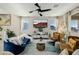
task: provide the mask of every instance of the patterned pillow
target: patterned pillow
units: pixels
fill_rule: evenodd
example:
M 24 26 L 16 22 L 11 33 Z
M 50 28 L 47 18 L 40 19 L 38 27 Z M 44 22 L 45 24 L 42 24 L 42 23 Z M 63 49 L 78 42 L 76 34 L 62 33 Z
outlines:
M 9 41 L 17 45 L 20 45 L 19 40 L 17 37 L 11 37 L 13 38 L 9 38 Z
M 76 42 L 74 39 L 70 38 L 68 43 L 71 48 L 74 49 Z
M 63 50 L 60 54 L 61 55 L 69 55 L 67 48 Z
M 23 43 L 27 43 L 28 39 L 29 40 L 31 39 L 24 37 L 23 39 Z
M 22 40 L 24 37 L 30 39 L 32 41 L 33 41 L 32 37 L 31 37 L 26 34 L 23 34 L 17 37 L 22 41 Z

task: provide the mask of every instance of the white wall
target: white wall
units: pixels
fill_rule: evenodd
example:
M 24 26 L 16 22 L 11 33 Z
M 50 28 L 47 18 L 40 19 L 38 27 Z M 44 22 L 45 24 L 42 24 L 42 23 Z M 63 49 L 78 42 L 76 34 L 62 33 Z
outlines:
M 10 30 L 15 32 L 16 35 L 19 35 L 20 33 L 20 17 L 19 16 L 11 15 L 11 22 L 10 26 L 3 26 L 3 32 L 5 30 L 6 32 L 6 29 L 10 29 Z

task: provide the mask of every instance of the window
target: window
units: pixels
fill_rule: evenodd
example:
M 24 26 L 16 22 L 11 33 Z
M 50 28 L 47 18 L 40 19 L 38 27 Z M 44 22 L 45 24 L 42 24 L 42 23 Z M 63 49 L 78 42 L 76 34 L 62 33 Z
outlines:
M 72 19 L 70 24 L 71 28 L 71 31 L 77 32 L 78 30 L 78 20 Z
M 21 30 L 22 32 L 26 32 L 28 30 L 29 26 L 29 20 L 25 18 L 26 19 L 22 19 L 21 24 Z
M 52 18 L 54 19 L 50 19 L 48 24 L 50 29 L 56 31 L 57 29 L 57 22 L 56 18 Z

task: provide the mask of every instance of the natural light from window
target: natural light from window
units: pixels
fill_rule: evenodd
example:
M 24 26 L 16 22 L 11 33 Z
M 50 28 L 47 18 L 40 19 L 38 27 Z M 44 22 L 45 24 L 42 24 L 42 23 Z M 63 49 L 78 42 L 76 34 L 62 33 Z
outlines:
M 71 31 L 77 32 L 78 30 L 78 20 L 73 19 L 73 21 L 72 19 L 70 25 L 71 27 Z

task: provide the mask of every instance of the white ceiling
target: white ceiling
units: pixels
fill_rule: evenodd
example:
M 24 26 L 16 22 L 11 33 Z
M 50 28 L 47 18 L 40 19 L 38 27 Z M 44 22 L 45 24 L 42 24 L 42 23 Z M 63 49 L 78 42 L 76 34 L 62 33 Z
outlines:
M 33 3 L 0 3 L 0 13 L 9 13 L 14 14 L 20 16 L 39 16 L 37 12 L 29 13 L 29 11 L 37 9 L 37 7 L 33 5 L 35 4 Z M 71 10 L 78 6 L 79 4 L 75 3 L 39 3 L 39 4 L 43 10 L 44 9 L 50 8 L 53 10 L 46 12 L 44 12 L 43 15 L 46 16 L 58 16 L 62 15 Z M 53 7 L 56 5 L 60 5 L 57 7 Z

